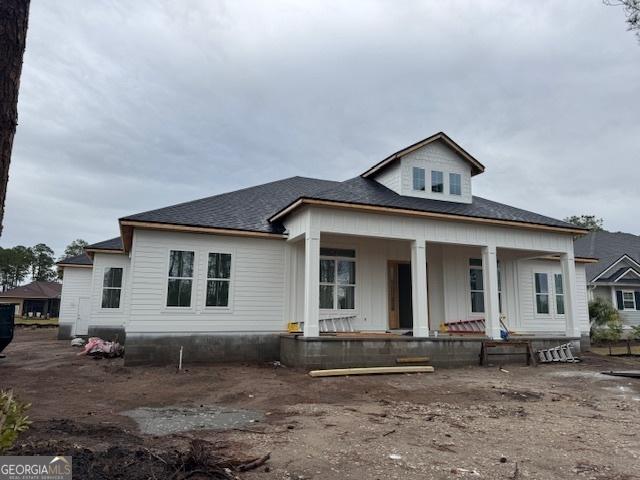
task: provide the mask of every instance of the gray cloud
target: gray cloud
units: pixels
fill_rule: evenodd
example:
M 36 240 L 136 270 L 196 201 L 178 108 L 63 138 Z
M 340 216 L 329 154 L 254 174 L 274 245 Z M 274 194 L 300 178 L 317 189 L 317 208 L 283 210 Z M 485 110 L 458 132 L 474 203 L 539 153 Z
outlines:
M 636 116 L 640 87 L 640 45 L 626 29 L 622 11 L 594 1 L 546 2 L 453 1 L 449 2 L 336 1 L 332 2 L 193 2 L 150 1 L 138 2 L 33 1 L 19 104 L 19 121 L 10 180 L 3 246 L 45 241 L 59 252 L 76 236 L 96 242 L 116 234 L 120 216 L 293 175 L 346 179 L 358 174 L 389 153 L 442 129 L 487 165 L 487 172 L 475 178 L 475 194 L 559 218 L 575 213 L 593 213 L 605 218 L 607 228 L 640 233 L 633 206 L 639 202 L 640 122 Z

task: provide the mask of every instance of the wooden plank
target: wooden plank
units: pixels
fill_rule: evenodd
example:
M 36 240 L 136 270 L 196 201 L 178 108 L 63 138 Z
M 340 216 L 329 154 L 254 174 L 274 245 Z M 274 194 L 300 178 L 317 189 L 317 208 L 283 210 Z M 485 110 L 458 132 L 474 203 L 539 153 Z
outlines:
M 427 362 L 431 359 L 430 358 L 425 356 L 418 356 L 414 357 L 401 357 L 396 359 L 396 363 L 400 364 L 419 363 L 423 363 Z
M 310 371 L 309 374 L 312 377 L 322 377 L 337 376 L 358 375 L 407 373 L 430 373 L 434 372 L 434 368 L 430 366 L 402 366 L 398 367 L 372 367 L 352 368 L 336 369 L 318 370 Z

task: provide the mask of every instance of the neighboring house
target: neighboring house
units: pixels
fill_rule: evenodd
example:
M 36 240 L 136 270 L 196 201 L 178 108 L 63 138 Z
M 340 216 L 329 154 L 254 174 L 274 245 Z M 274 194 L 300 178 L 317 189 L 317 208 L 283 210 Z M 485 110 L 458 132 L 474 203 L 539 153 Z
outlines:
M 59 313 L 62 284 L 58 282 L 40 281 L 34 281 L 34 282 L 8 290 L 8 291 L 0 293 L 0 304 L 11 304 L 15 305 L 15 315 L 19 316 L 39 318 L 40 317 L 57 317 Z
M 341 182 L 295 177 L 121 218 L 120 237 L 87 247 L 88 258 L 65 260 L 58 265 L 64 269 L 63 310 L 60 320 L 60 337 L 84 334 L 126 338 L 128 363 L 175 362 L 182 346 L 186 362 L 218 360 L 282 360 L 299 366 L 386 363 L 406 352 L 430 354 L 435 364 L 477 363 L 480 341 L 438 335 L 442 322 L 485 318 L 487 337 L 500 340 L 500 316 L 512 331 L 531 336 L 538 345 L 587 340 L 589 328 L 586 294 L 585 264 L 594 260 L 574 257 L 573 240 L 587 231 L 555 219 L 471 195 L 473 177 L 484 172 L 485 166 L 441 132 L 391 155 L 356 178 Z M 320 330 L 332 329 L 330 319 L 349 317 L 354 330 L 369 332 L 410 332 L 413 336 L 321 337 Z M 303 322 L 304 336 L 286 335 L 288 322 Z
M 615 306 L 619 311 L 623 323 L 630 326 L 640 325 L 640 236 L 626 233 L 601 231 L 592 233 L 576 240 L 574 244 L 576 255 L 595 256 L 601 260 L 596 264 L 588 265 L 586 269 L 589 301 L 596 298 L 604 298 Z

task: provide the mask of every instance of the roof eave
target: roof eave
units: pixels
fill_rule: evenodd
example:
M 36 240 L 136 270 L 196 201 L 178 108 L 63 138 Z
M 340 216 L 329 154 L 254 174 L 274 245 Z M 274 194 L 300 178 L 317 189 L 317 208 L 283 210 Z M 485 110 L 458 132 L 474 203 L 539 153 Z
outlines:
M 535 230 L 554 231 L 562 233 L 577 235 L 584 235 L 588 233 L 588 230 L 577 227 L 565 227 L 534 223 L 469 216 L 409 209 L 393 207 L 380 206 L 365 204 L 314 199 L 310 198 L 302 197 L 292 203 L 269 218 L 269 222 L 274 222 L 280 220 L 297 208 L 303 205 L 311 205 L 367 211 L 377 213 L 402 214 L 409 216 L 413 216 L 445 220 L 464 221 L 476 223 L 502 225 Z
M 442 140 L 472 165 L 471 173 L 472 177 L 485 171 L 485 166 L 468 152 L 455 142 L 443 132 L 438 133 L 419 141 L 387 157 L 370 168 L 361 175 L 364 179 L 372 176 L 381 171 L 394 161 L 428 144 L 438 140 Z
M 184 233 L 192 233 L 211 234 L 235 236 L 259 238 L 282 239 L 286 239 L 288 235 L 275 233 L 256 231 L 202 226 L 156 222 L 121 219 L 119 220 L 121 235 L 123 240 L 124 252 L 129 252 L 132 246 L 133 234 L 133 230 L 137 228 L 149 230 L 170 231 Z

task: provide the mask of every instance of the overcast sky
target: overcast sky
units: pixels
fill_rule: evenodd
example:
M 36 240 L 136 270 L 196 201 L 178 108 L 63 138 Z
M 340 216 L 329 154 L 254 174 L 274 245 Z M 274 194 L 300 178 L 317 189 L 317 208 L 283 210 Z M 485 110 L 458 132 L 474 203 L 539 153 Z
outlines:
M 19 100 L 19 123 L 14 145 L 2 246 L 46 242 L 59 254 L 77 236 L 93 242 L 116 236 L 117 217 L 294 175 L 343 180 L 355 176 L 390 153 L 442 129 L 487 166 L 486 172 L 474 178 L 474 194 L 558 218 L 587 212 L 603 217 L 607 228 L 640 234 L 638 207 L 640 200 L 640 43 L 626 28 L 622 9 L 603 6 L 600 0 L 550 1 L 287 1 L 57 1 L 33 0 Z

